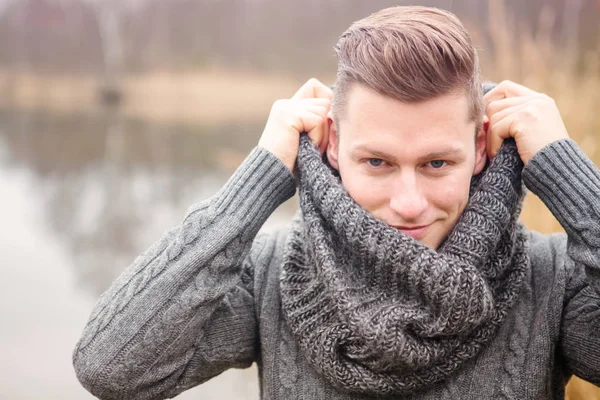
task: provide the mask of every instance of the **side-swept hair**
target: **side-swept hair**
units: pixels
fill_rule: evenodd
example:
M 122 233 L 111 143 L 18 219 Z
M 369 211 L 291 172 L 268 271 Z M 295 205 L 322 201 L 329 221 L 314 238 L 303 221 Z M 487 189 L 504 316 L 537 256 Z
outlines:
M 475 121 L 477 130 L 482 126 L 483 104 L 479 62 L 478 56 L 467 31 L 457 17 L 450 12 L 434 8 L 415 6 L 401 6 L 384 9 L 354 23 L 341 35 L 335 48 L 338 58 L 338 66 L 332 108 L 334 119 L 338 122 L 347 105 L 349 88 L 355 83 L 359 83 L 383 95 L 405 102 L 420 102 L 451 93 L 467 93 L 469 100 L 469 121 Z

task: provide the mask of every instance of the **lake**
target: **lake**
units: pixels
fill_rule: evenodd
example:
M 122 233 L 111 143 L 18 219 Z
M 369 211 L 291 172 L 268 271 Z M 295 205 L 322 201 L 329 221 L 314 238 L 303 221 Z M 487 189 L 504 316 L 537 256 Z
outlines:
M 0 109 L 0 219 L 3 223 L 0 232 L 0 264 L 4 273 L 0 285 L 0 354 L 0 393 L 11 400 L 41 398 L 46 399 L 81 399 L 94 398 L 77 382 L 71 362 L 72 351 L 97 298 L 135 257 L 158 239 L 165 230 L 181 222 L 189 206 L 214 194 L 223 184 L 258 140 L 264 124 L 255 123 L 226 125 L 161 124 L 128 119 L 111 110 L 72 115 Z M 212 398 L 229 399 L 258 399 L 257 370 L 253 367 L 247 370 L 232 370 L 178 397 L 184 399 Z M 263 227 L 268 230 L 286 224 L 297 206 L 293 198 L 280 207 Z

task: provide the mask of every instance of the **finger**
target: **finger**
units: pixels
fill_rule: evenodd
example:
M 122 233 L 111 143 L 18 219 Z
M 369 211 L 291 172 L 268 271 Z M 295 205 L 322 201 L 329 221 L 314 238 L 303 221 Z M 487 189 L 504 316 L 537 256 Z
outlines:
M 493 115 L 506 109 L 514 106 L 529 102 L 537 96 L 524 96 L 522 97 L 513 97 L 501 99 L 490 102 L 485 111 L 486 115 L 491 119 Z
M 490 125 L 492 126 L 509 116 L 516 113 L 520 110 L 530 105 L 529 101 L 525 102 L 518 102 L 514 105 L 492 114 L 490 118 Z
M 305 109 L 317 115 L 324 117 L 326 116 L 328 111 L 329 111 L 328 107 L 324 106 L 314 105 L 306 105 Z
M 325 118 L 321 115 L 316 114 L 311 112 L 307 110 L 304 110 L 298 113 L 299 120 L 298 121 L 298 126 L 293 127 L 299 132 L 304 132 L 308 133 L 311 139 L 318 139 L 312 141 L 317 144 L 319 138 L 317 133 L 317 137 L 314 137 L 315 134 L 311 134 L 312 131 L 321 124 Z
M 309 110 L 318 114 L 326 115 L 330 111 L 331 103 L 328 99 L 308 98 L 306 99 L 294 99 L 290 101 L 294 110 L 298 112 L 305 110 Z
M 508 80 L 502 82 L 495 87 L 487 93 L 484 97 L 485 107 L 487 108 L 490 102 L 506 98 L 533 95 L 540 94 L 524 86 Z
M 298 109 L 300 110 L 305 109 L 315 113 L 322 116 L 326 117 L 331 107 L 331 102 L 326 99 L 302 99 L 298 101 Z
M 305 130 L 312 142 L 319 150 L 321 153 L 322 143 L 324 141 L 326 130 L 326 124 L 325 126 L 326 119 L 320 115 L 312 114 L 310 115 L 305 115 Z
M 312 80 L 315 78 L 311 78 L 301 86 L 291 98 L 292 99 L 312 98 L 312 86 L 313 85 Z
M 332 97 L 333 97 L 333 93 L 332 89 L 328 86 L 324 85 L 324 84 L 317 80 L 316 81 L 316 86 L 314 87 L 314 91 L 315 97 L 327 99 L 331 101 Z
M 301 99 L 293 99 L 292 101 L 297 104 L 302 105 L 316 105 L 328 107 L 330 106 L 331 102 L 329 99 L 321 98 L 303 98 Z
M 512 125 L 515 121 L 516 114 L 513 113 L 507 116 L 495 124 L 489 126 L 488 131 L 486 142 L 486 145 L 488 156 L 491 159 L 495 157 L 501 147 L 504 140 L 510 137 L 510 133 Z
M 331 99 L 333 93 L 331 89 L 323 84 L 315 78 L 311 78 L 303 85 L 298 90 L 292 97 L 292 99 L 317 98 L 322 98 Z
M 321 123 L 316 124 L 311 130 L 308 126 L 307 131 L 309 137 L 314 144 L 318 147 L 320 154 L 323 154 L 327 147 L 329 135 L 330 120 L 328 116 L 328 112 L 318 113 L 313 113 L 321 118 Z
M 330 110 L 329 103 L 326 99 L 325 103 L 317 102 L 305 102 L 300 100 L 301 105 L 299 107 L 298 112 L 301 113 L 304 111 L 309 111 L 309 112 L 318 116 L 322 118 L 324 122 L 327 121 L 327 116 Z M 317 99 L 312 99 L 315 100 Z

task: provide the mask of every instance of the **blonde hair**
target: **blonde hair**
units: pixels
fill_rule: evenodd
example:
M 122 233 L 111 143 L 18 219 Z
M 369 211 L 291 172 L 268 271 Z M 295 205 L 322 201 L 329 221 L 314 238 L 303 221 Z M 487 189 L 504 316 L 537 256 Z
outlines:
M 479 62 L 478 56 L 467 31 L 457 17 L 450 12 L 434 8 L 415 6 L 401 6 L 384 9 L 354 23 L 343 33 L 335 47 L 338 58 L 338 66 L 332 107 L 333 115 L 336 121 L 345 110 L 349 90 L 354 83 L 359 83 L 383 95 L 406 102 L 420 102 L 450 93 L 467 93 L 469 100 L 469 121 L 475 121 L 477 130 L 482 126 L 483 104 Z

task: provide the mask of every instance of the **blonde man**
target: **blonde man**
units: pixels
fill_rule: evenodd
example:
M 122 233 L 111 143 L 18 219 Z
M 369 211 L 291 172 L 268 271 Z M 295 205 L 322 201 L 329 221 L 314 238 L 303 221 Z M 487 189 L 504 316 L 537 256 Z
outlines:
M 378 398 L 417 399 L 562 399 L 565 383 L 572 373 L 598 384 L 600 373 L 600 172 L 569 137 L 553 100 L 508 80 L 493 88 L 481 86 L 477 54 L 462 24 L 449 12 L 423 7 L 396 7 L 380 11 L 350 26 L 336 45 L 339 61 L 335 91 L 312 78 L 291 98 L 275 102 L 259 144 L 215 197 L 193 206 L 180 225 L 172 229 L 128 267 L 100 299 L 74 353 L 74 366 L 83 385 L 101 399 L 167 399 L 224 371 L 258 363 L 262 399 L 355 399 Z M 523 196 L 523 183 L 540 197 L 561 223 L 567 234 L 544 236 L 527 230 L 517 221 Z M 298 183 L 301 208 L 288 229 L 269 234 L 256 234 L 272 212 L 295 192 Z

